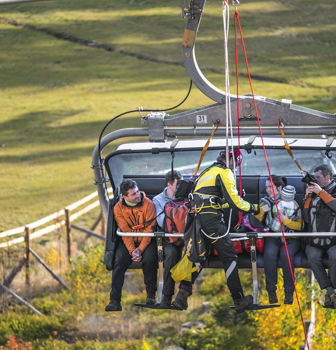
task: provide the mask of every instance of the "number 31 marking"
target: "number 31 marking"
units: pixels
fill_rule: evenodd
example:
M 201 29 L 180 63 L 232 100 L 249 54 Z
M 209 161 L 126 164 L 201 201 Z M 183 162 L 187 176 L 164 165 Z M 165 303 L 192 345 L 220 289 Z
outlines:
M 196 123 L 199 124 L 207 124 L 207 115 L 196 115 Z

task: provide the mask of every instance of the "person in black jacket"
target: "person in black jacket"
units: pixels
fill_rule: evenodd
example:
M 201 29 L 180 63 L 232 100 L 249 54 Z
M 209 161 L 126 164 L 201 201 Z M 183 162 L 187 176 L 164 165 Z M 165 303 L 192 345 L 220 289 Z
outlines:
M 308 232 L 336 232 L 336 183 L 333 179 L 332 170 L 326 165 L 319 165 L 314 170 L 314 176 L 317 182 L 310 182 L 307 187 L 306 194 L 306 198 L 304 202 L 303 217 L 307 225 Z M 308 240 L 305 250 L 310 266 L 317 280 L 321 289 L 326 289 L 325 306 L 335 308 L 336 310 L 336 295 L 335 291 L 336 285 L 336 236 L 323 237 L 318 236 Z M 328 257 L 329 265 L 329 272 L 328 275 L 323 265 L 322 260 L 325 255 Z

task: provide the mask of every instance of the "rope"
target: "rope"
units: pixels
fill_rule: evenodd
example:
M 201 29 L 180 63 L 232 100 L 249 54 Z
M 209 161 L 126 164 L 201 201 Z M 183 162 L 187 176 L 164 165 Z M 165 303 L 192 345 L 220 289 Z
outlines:
M 261 139 L 264 153 L 267 167 L 272 188 L 272 191 L 275 202 L 277 213 L 279 219 L 281 231 L 285 247 L 287 257 L 291 273 L 292 280 L 294 285 L 295 293 L 299 309 L 302 324 L 307 345 L 308 349 L 309 350 L 309 346 L 308 341 L 306 330 L 304 326 L 304 323 L 302 311 L 298 295 L 296 286 L 292 267 L 289 256 L 286 239 L 284 233 L 283 227 L 280 216 L 278 205 L 275 194 L 274 186 L 271 175 L 268 159 L 262 133 L 260 121 L 257 108 L 254 94 L 252 84 L 248 63 L 244 41 L 242 33 L 241 26 L 239 18 L 239 13 L 235 5 L 235 30 L 236 28 L 236 23 L 238 23 L 242 46 L 249 80 L 250 87 L 252 95 L 255 110 Z
M 199 161 L 194 173 L 193 178 L 194 179 L 196 179 L 197 173 L 202 162 L 205 154 L 207 150 L 211 140 L 218 128 L 220 123 L 218 122 L 220 121 L 217 121 L 213 124 L 216 125 L 203 148 L 202 151 Z
M 230 88 L 229 73 L 228 45 L 229 27 L 229 6 L 227 0 L 223 1 L 222 11 L 223 21 L 224 43 L 225 67 L 225 78 L 226 86 L 225 90 L 226 100 L 225 106 L 226 110 L 226 163 L 229 167 L 229 148 L 228 144 L 229 124 L 230 121 L 231 145 L 231 150 L 233 157 L 232 156 L 233 162 L 233 171 L 235 180 L 236 182 L 236 171 L 235 160 L 233 146 L 233 132 L 231 110 Z M 231 225 L 231 219 L 232 209 L 231 207 L 228 223 L 228 230 Z M 227 232 L 223 237 L 229 232 Z
M 292 151 L 289 145 L 285 136 L 284 129 L 285 127 L 283 122 L 281 121 L 283 120 L 279 120 L 278 123 L 278 129 L 280 132 L 284 141 L 284 146 L 286 150 L 301 172 L 306 174 L 309 172 L 305 170 L 300 166 L 300 165 L 292 152 Z

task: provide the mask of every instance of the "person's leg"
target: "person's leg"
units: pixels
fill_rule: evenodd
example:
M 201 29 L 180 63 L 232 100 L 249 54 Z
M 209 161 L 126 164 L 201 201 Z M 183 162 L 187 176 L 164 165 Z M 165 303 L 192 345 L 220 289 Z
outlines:
M 290 268 L 286 251 L 284 243 L 282 244 L 280 250 L 280 257 L 279 259 L 282 267 L 283 273 L 284 288 L 285 294 L 285 299 L 284 304 L 292 304 L 293 302 L 294 285 Z M 294 276 L 294 268 L 295 270 L 294 262 L 294 258 L 295 254 L 299 251 L 300 247 L 300 241 L 297 239 L 288 239 L 287 242 L 288 256 L 289 254 L 290 261 L 292 268 L 293 274 Z
M 327 250 L 328 262 L 328 268 L 329 266 L 328 272 L 328 276 L 331 283 L 331 288 L 328 288 L 327 291 L 328 294 L 330 299 L 330 303 L 336 310 L 336 296 L 335 292 L 336 286 L 336 245 L 334 245 Z
M 181 256 L 182 251 L 182 247 L 169 243 L 165 242 L 163 246 L 164 262 L 163 260 L 164 270 L 163 295 L 161 303 L 167 306 L 171 304 L 171 300 L 174 293 L 175 285 L 175 281 L 172 279 L 170 269 L 177 264 Z
M 309 265 L 312 270 L 317 281 L 321 289 L 325 289 L 329 287 L 331 287 L 331 282 L 328 277 L 327 273 L 323 265 L 322 258 L 324 253 L 323 249 L 319 248 L 310 245 L 306 245 L 305 251 L 308 261 Z
M 115 260 L 114 267 L 112 273 L 112 286 L 110 294 L 110 303 L 106 307 L 105 311 L 117 311 L 121 310 L 120 301 L 121 303 L 122 286 L 123 288 L 125 272 L 132 262 L 131 257 L 122 240 L 121 239 L 116 250 Z
M 277 303 L 278 301 L 276 293 L 277 278 L 277 274 L 278 256 L 281 244 L 281 240 L 279 238 L 265 237 L 264 254 L 264 268 L 266 284 L 266 289 L 269 295 L 269 303 Z
M 157 288 L 157 275 L 158 261 L 157 248 L 156 241 L 152 240 L 146 248 L 142 254 L 142 260 L 141 260 L 144 277 L 144 283 L 146 288 L 147 296 L 148 301 L 155 303 L 155 296 Z
M 216 215 L 200 215 L 202 229 L 208 236 L 215 237 L 223 237 L 218 239 L 213 239 L 207 238 L 207 243 L 215 248 L 218 253 L 218 257 L 222 262 L 228 287 L 235 305 L 236 312 L 241 312 L 254 302 L 252 296 L 244 296 L 244 295 L 239 276 L 237 264 L 237 256 L 235 252 L 234 247 L 229 235 L 225 235 L 227 228 L 225 224 L 221 212 Z
M 188 304 L 187 300 L 190 295 L 192 295 L 192 286 L 198 276 L 200 272 L 200 270 L 196 270 L 198 271 L 193 272 L 191 276 L 191 283 L 190 281 L 186 281 L 184 280 L 180 282 L 178 292 L 172 304 L 176 307 L 182 310 L 186 310 L 188 308 Z
M 336 289 L 336 245 L 334 245 L 327 250 L 328 262 L 329 269 L 328 274 L 329 279 L 331 283 L 332 288 L 335 289 Z
M 244 295 L 239 276 L 237 264 L 237 259 L 232 242 L 228 235 L 220 239 L 211 242 L 214 247 L 218 253 L 218 257 L 222 263 L 224 268 L 226 281 L 231 294 L 233 300 L 237 300 L 241 299 Z

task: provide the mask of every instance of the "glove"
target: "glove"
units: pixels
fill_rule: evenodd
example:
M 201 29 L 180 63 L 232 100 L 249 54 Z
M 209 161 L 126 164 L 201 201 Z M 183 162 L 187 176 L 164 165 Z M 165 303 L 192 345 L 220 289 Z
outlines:
M 251 213 L 255 215 L 260 213 L 260 209 L 259 206 L 251 203 L 251 207 L 249 213 Z

